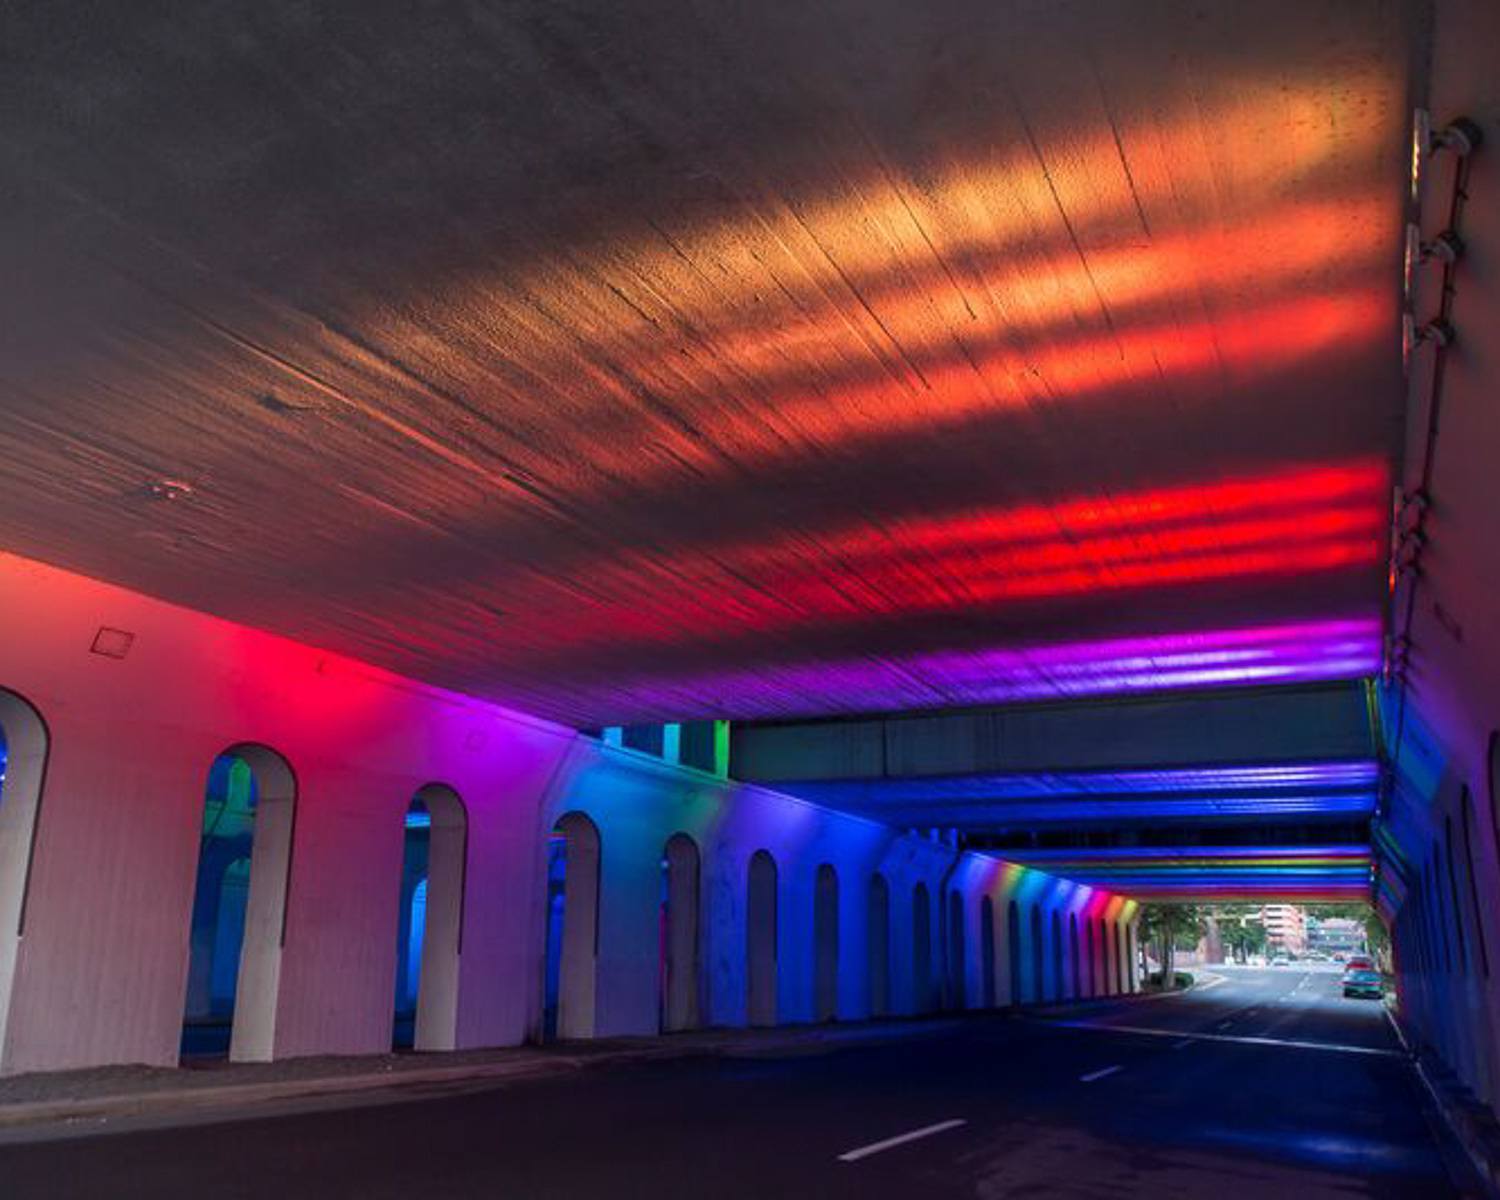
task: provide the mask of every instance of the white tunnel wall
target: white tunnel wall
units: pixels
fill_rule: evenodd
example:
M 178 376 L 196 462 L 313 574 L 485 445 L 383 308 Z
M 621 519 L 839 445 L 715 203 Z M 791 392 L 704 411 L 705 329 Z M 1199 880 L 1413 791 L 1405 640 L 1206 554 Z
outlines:
M 235 1039 L 239 1058 L 383 1052 L 390 1049 L 404 814 L 418 790 L 438 782 L 462 802 L 468 834 L 456 999 L 427 1006 L 426 1045 L 514 1045 L 541 1032 L 548 833 L 563 814 L 584 813 L 599 831 L 601 888 L 592 1026 L 590 1035 L 655 1034 L 662 1023 L 659 967 L 661 863 L 668 838 L 685 833 L 700 851 L 698 1012 L 704 1025 L 747 1023 L 747 871 L 752 854 L 766 850 L 777 863 L 776 1021 L 786 1024 L 814 1017 L 813 881 L 825 862 L 838 874 L 837 1019 L 869 1015 L 867 896 L 874 871 L 890 886 L 890 1007 L 895 1014 L 926 1010 L 914 969 L 913 888 L 928 888 L 933 998 L 942 994 L 948 893 L 960 890 L 966 918 L 964 1007 L 982 1004 L 979 895 L 993 895 L 1000 943 L 1010 896 L 1049 906 L 1084 903 L 1128 921 L 1126 902 L 882 826 L 584 739 L 573 732 L 306 647 L 12 556 L 0 556 L 7 625 L 26 633 L 0 643 L 0 686 L 34 707 L 47 726 L 46 774 L 26 889 L 26 923 L 14 956 L 0 1069 L 12 1073 L 126 1062 L 175 1063 L 181 1035 L 204 788 L 214 757 L 235 746 L 265 747 L 286 762 L 294 788 L 290 867 L 257 866 L 285 887 L 258 919 L 275 981 L 259 1028 Z M 89 652 L 101 626 L 134 635 L 124 659 Z M 1003 943 L 996 951 L 998 999 L 1008 996 Z

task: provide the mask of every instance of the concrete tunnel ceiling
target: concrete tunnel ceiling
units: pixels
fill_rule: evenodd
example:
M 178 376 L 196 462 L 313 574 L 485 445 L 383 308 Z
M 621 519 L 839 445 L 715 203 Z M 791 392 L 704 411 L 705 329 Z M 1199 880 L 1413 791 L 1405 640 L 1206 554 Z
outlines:
M 416 13 L 385 2 L 319 15 L 300 3 L 105 10 L 68 3 L 6 14 L 1 106 L 0 547 L 577 725 L 704 716 L 745 718 L 935 707 L 1195 685 L 1352 678 L 1377 668 L 1392 455 L 1403 400 L 1397 318 L 1408 79 L 1404 6 L 1360 3 L 860 4 L 459 5 Z

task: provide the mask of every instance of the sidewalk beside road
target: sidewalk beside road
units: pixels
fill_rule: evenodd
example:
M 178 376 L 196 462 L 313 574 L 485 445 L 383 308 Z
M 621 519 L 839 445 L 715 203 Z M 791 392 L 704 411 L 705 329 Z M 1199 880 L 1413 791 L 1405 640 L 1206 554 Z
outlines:
M 49 1126 L 80 1132 L 118 1120 L 137 1118 L 194 1121 L 235 1119 L 290 1102 L 307 1108 L 353 1102 L 377 1103 L 462 1085 L 491 1086 L 571 1074 L 587 1069 L 640 1060 L 723 1055 L 745 1056 L 819 1052 L 895 1039 L 941 1035 L 961 1023 L 1046 1011 L 1062 1013 L 1094 1003 L 1138 1003 L 1165 997 L 1140 994 L 1011 1009 L 768 1029 L 718 1029 L 658 1036 L 599 1039 L 556 1044 L 419 1054 L 297 1058 L 269 1063 L 193 1063 L 175 1068 L 124 1066 L 0 1078 L 0 1134 Z

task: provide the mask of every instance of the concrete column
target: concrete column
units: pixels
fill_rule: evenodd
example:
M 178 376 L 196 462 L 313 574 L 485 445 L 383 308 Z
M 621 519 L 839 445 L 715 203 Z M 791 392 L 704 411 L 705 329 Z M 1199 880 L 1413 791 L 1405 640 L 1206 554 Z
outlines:
M 932 891 L 924 880 L 915 884 L 910 897 L 911 912 L 910 919 L 912 955 L 909 982 L 909 1013 L 920 1014 L 931 1011 L 935 1006 L 933 1000 L 933 975 L 935 964 L 933 927 L 934 923 Z
M 112 722 L 95 713 L 59 704 L 48 706 L 51 743 L 27 897 L 25 935 L 16 951 L 3 1058 L 4 1071 L 54 1070 L 119 1063 L 176 1064 L 181 1035 L 193 897 L 206 776 L 223 742 L 130 719 L 133 709 L 123 705 Z M 6 805 L 21 793 L 25 762 L 14 758 L 8 770 Z
M 457 1047 L 464 902 L 468 871 L 468 814 L 460 796 L 444 785 L 428 785 L 419 794 L 432 817 L 427 848 L 427 897 L 413 1046 L 424 1051 L 449 1050 Z
M 39 815 L 48 746 L 47 730 L 40 716 L 29 703 L 14 693 L 0 688 L 0 730 L 5 742 L 5 781 L 0 787 L 0 1074 L 7 1070 L 6 1035 L 30 873 L 33 839 Z
M 680 764 L 681 758 L 682 726 L 677 723 L 668 723 L 663 725 L 663 740 L 662 757 L 664 761 L 673 764 Z
M 564 920 L 560 975 L 558 1031 L 562 1039 L 593 1037 L 597 1029 L 598 950 L 601 877 L 601 846 L 598 831 L 591 821 L 579 814 L 570 814 L 563 819 L 561 827 L 567 838 L 564 892 Z
M 714 723 L 714 762 L 713 773 L 722 778 L 728 778 L 730 763 L 730 721 L 717 719 Z

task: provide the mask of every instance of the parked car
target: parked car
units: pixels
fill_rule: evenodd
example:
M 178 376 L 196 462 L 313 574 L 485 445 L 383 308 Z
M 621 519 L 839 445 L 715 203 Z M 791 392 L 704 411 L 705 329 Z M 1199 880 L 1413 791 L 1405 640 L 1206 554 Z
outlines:
M 1290 958 L 1284 954 L 1276 954 L 1271 961 L 1271 966 L 1276 967 L 1285 967 L 1290 965 Z
M 1352 955 L 1346 960 L 1345 967 L 1346 972 L 1357 970 L 1374 970 L 1373 960 L 1369 956 L 1357 955 Z
M 1377 971 L 1367 966 L 1360 968 L 1349 967 L 1342 976 L 1342 991 L 1345 998 L 1367 998 L 1384 999 L 1383 976 Z

